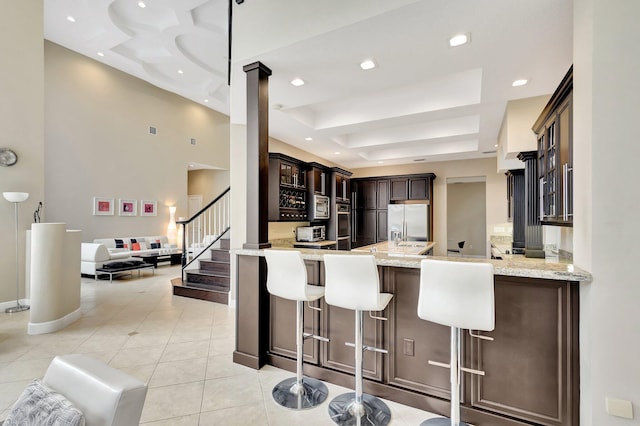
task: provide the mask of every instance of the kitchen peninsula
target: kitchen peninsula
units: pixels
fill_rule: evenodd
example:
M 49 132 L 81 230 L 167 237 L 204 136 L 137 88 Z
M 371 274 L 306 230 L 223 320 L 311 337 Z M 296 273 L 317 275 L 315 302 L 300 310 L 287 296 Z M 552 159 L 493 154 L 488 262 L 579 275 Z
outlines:
M 419 256 L 432 254 L 433 248 L 436 244 L 435 242 L 403 241 L 396 243 L 388 241 L 383 241 L 378 243 L 359 247 L 351 250 L 355 252 L 365 253 L 382 253 L 394 256 Z
M 486 376 L 463 375 L 462 419 L 478 426 L 513 425 L 579 425 L 579 405 L 578 286 L 580 281 L 590 281 L 590 274 L 569 264 L 514 256 L 507 260 L 432 257 L 458 262 L 491 262 L 495 268 L 496 329 L 488 335 L 495 339 L 492 343 L 470 338 L 467 334 L 463 339 L 463 366 L 486 371 Z M 449 370 L 427 364 L 429 360 L 445 362 L 449 356 L 449 328 L 418 319 L 416 312 L 419 288 L 420 263 L 425 257 L 416 255 L 400 256 L 380 251 L 373 253 L 379 266 L 382 290 L 394 295 L 389 307 L 382 314 L 388 321 L 365 320 L 365 344 L 388 349 L 388 354 L 364 352 L 364 392 L 433 412 L 448 415 Z M 244 265 L 263 255 L 261 250 L 240 249 L 233 251 L 238 261 L 238 347 L 233 359 L 242 363 L 242 349 L 257 339 L 261 341 L 265 363 L 295 372 L 295 302 L 268 296 L 267 324 L 258 336 L 243 332 L 244 319 L 257 311 L 243 291 L 251 277 Z M 305 332 L 321 335 L 331 339 L 325 344 L 312 339 L 306 342 L 304 374 L 349 388 L 353 384 L 353 349 L 344 343 L 353 341 L 353 328 L 343 326 L 352 322 L 353 312 L 327 305 L 322 298 L 317 304 L 321 312 L 305 307 Z M 324 277 L 323 256 L 327 251 L 301 249 L 307 267 L 309 283 L 323 286 Z M 363 252 L 350 251 L 355 256 Z

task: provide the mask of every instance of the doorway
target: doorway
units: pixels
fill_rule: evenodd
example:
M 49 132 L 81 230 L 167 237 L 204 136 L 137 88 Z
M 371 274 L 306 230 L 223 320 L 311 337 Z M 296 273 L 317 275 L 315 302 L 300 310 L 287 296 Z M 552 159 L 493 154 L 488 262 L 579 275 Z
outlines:
M 447 178 L 447 256 L 476 257 L 485 258 L 487 246 L 486 227 L 486 186 L 485 177 L 468 177 L 464 178 Z

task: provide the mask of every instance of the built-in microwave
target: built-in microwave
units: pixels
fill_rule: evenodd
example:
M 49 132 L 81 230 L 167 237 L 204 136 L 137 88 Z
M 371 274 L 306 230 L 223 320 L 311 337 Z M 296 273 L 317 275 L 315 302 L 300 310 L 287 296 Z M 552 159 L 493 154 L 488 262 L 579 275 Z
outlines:
M 311 214 L 310 220 L 324 220 L 330 218 L 330 208 L 329 210 L 330 202 L 329 197 L 322 195 L 315 194 L 313 197 L 313 201 Z
M 296 227 L 296 240 L 300 242 L 310 242 L 325 241 L 325 226 L 305 226 L 303 227 Z

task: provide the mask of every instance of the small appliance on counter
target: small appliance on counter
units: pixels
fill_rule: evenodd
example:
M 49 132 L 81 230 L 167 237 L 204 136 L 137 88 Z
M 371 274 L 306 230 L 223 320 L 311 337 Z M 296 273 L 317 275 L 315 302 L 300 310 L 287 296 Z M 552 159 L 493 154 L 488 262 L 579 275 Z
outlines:
M 316 242 L 325 240 L 325 226 L 304 226 L 296 228 L 296 241 L 301 242 Z

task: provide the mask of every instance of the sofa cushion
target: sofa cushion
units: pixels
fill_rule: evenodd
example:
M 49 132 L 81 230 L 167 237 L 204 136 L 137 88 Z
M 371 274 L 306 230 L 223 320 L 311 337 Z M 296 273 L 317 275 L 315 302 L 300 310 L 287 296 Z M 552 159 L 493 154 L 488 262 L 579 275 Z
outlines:
M 157 249 L 161 248 L 161 244 L 156 242 L 151 242 L 150 245 L 151 249 Z
M 132 247 L 131 247 L 133 251 L 140 251 L 141 248 L 140 243 L 134 242 L 132 242 Z
M 2 426 L 45 425 L 78 426 L 85 426 L 85 419 L 83 413 L 79 410 L 63 395 L 54 391 L 40 381 L 36 379 L 24 390 L 10 411 Z
M 140 242 L 138 243 L 139 245 L 139 249 L 142 250 L 146 250 L 147 248 L 147 244 L 144 242 Z
M 124 243 L 123 239 L 114 239 L 115 243 L 115 247 L 118 248 L 124 248 Z

